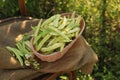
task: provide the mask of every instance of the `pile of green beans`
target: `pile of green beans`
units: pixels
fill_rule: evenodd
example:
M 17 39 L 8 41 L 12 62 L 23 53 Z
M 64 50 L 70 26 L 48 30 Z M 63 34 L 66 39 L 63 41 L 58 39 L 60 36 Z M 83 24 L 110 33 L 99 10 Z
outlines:
M 29 41 L 31 37 L 30 35 L 23 35 L 23 36 L 22 40 L 16 43 L 16 47 L 11 47 L 7 46 L 6 48 L 13 54 L 13 57 L 14 55 L 19 62 L 20 62 L 21 66 L 25 66 L 23 65 L 28 66 L 32 66 L 37 69 L 41 68 L 40 67 L 40 65 L 34 58 L 34 56 L 31 49 L 30 41 Z
M 75 17 L 75 16 L 74 12 L 71 16 L 67 17 L 66 16 L 62 17 L 61 16 L 60 14 L 57 14 L 49 18 L 44 21 L 41 18 L 40 20 L 37 26 L 36 26 L 32 28 L 34 33 L 27 35 L 29 34 L 23 34 L 23 37 L 21 41 L 20 39 L 20 41 L 16 43 L 16 47 L 11 47 L 7 46 L 6 48 L 15 56 L 22 66 L 26 65 L 27 66 L 33 66 L 33 67 L 38 69 L 39 67 L 40 69 L 40 64 L 35 60 L 31 47 L 30 39 L 33 38 L 33 45 L 36 51 L 37 51 L 43 54 L 49 54 L 59 51 L 63 51 L 64 48 L 73 40 L 77 37 L 80 31 L 80 27 L 78 26 L 80 26 L 81 16 Z
M 77 37 L 80 31 L 80 26 L 79 28 L 80 24 L 81 16 L 75 17 L 75 15 L 73 12 L 72 16 L 68 17 L 65 16 L 63 17 L 62 18 L 60 14 L 57 14 L 51 17 L 44 21 L 41 19 L 36 27 L 33 28 L 34 32 L 34 36 L 33 34 L 34 39 L 33 44 L 36 50 L 37 51 L 43 54 L 50 54 L 54 52 L 61 51 L 63 50 L 66 45 L 67 47 L 67 43 L 68 44 L 74 39 Z

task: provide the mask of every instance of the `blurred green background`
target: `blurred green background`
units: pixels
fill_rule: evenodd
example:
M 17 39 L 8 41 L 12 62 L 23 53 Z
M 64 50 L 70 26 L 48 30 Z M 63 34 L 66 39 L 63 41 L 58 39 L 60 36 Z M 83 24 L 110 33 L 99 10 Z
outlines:
M 77 73 L 78 80 L 120 80 L 120 0 L 25 0 L 26 8 L 27 8 L 28 16 L 34 17 L 37 18 L 47 18 L 57 13 L 61 13 L 70 12 L 76 11 L 78 14 L 82 15 L 85 20 L 86 24 L 86 27 L 84 32 L 83 35 L 97 54 L 99 58 L 99 60 L 95 66 L 92 74 L 88 75 L 83 74 L 79 72 L 77 72 L 78 74 Z M 18 2 L 18 0 L 0 0 L 0 19 L 2 19 L 10 17 L 21 16 L 19 7 Z M 61 78 L 61 80 L 66 80 L 63 75 Z

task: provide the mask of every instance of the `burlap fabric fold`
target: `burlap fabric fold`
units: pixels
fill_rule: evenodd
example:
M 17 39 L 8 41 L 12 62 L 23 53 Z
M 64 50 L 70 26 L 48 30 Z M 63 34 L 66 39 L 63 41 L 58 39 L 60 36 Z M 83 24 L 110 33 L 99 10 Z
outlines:
M 36 26 L 39 20 L 39 19 L 21 18 L 11 18 L 1 21 L 0 22 L 0 80 L 31 80 L 43 74 L 48 73 L 65 72 L 73 71 L 74 70 L 79 69 L 83 72 L 88 74 L 91 73 L 94 65 L 98 59 L 97 56 L 90 46 L 86 41 L 84 38 L 85 37 L 80 36 L 79 38 L 66 54 L 60 59 L 54 62 L 51 62 L 39 61 L 41 65 L 41 69 L 37 70 L 30 68 L 21 67 L 19 63 L 9 52 L 6 48 L 6 46 L 15 46 L 15 43 L 17 39 L 21 34 L 25 33 L 29 33 L 31 30 L 31 26 Z

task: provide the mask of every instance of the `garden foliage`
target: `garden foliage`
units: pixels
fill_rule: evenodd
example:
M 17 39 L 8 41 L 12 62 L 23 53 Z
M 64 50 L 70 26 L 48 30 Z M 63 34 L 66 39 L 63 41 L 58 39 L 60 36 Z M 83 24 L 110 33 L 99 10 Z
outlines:
M 47 18 L 53 15 L 53 14 L 69 12 L 76 11 L 76 12 L 84 17 L 86 23 L 86 27 L 84 32 L 83 35 L 97 54 L 99 58 L 99 60 L 95 66 L 92 74 L 85 77 L 84 76 L 86 75 L 84 75 L 79 72 L 79 79 L 84 78 L 84 80 L 92 80 L 91 77 L 96 80 L 120 80 L 120 38 L 120 0 L 25 0 L 27 11 L 29 16 L 30 16 L 38 18 Z M 18 3 L 18 0 L 0 0 L 0 19 L 5 18 L 16 16 L 21 16 L 20 11 Z

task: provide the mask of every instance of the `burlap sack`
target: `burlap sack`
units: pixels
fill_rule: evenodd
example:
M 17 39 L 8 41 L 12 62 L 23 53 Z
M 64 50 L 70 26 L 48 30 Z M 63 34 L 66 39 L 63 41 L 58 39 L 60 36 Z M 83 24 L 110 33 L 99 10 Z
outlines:
M 38 19 L 22 18 L 10 18 L 12 19 L 7 19 L 0 22 L 0 80 L 31 80 L 45 73 L 51 73 L 72 71 L 78 69 L 79 69 L 83 72 L 89 74 L 87 73 L 91 73 L 94 65 L 98 59 L 96 54 L 95 53 L 91 48 L 89 44 L 88 44 L 84 38 L 85 37 L 80 36 L 79 38 L 67 53 L 60 59 L 54 62 L 51 62 L 39 61 L 41 65 L 41 69 L 37 70 L 21 67 L 19 63 L 8 51 L 5 47 L 8 46 L 15 46 L 15 41 L 20 34 L 26 33 L 31 31 L 31 26 L 37 25 L 38 21 L 39 21 Z

